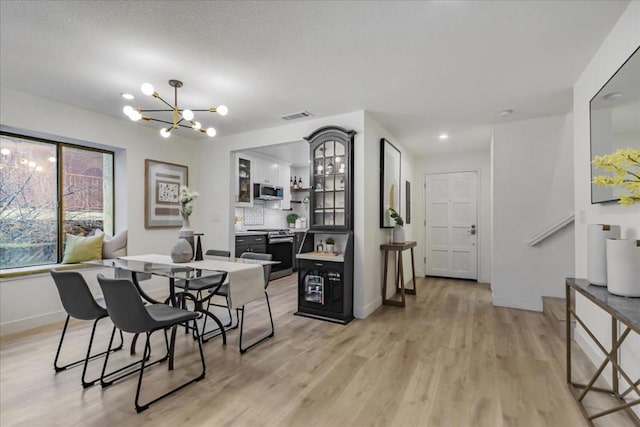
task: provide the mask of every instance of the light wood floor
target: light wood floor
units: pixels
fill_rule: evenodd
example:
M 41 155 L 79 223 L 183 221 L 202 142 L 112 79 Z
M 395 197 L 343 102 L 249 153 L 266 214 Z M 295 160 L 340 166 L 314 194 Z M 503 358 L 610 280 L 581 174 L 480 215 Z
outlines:
M 489 288 L 470 282 L 439 279 L 419 279 L 417 298 L 409 295 L 406 309 L 383 306 L 366 320 L 356 320 L 345 326 L 294 316 L 297 298 L 295 276 L 274 281 L 269 288 L 276 326 L 276 337 L 241 356 L 237 348 L 238 330 L 229 333 L 229 344 L 224 348 L 217 339 L 204 345 L 208 373 L 203 380 L 154 405 L 140 415 L 135 412 L 133 401 L 137 377 L 133 377 L 102 390 L 99 385 L 83 390 L 80 384 L 81 368 L 55 374 L 51 366 L 61 326 L 49 327 L 3 339 L 0 348 L 0 426 L 106 426 L 117 425 L 216 426 L 227 425 L 250 426 L 266 425 L 279 426 L 587 426 L 565 384 L 564 343 L 541 313 L 492 307 Z M 164 363 L 151 369 L 142 398 L 150 397 L 197 369 L 197 347 L 187 335 L 178 334 L 176 371 L 168 372 Z M 90 329 L 89 322 L 74 323 L 64 357 L 81 357 Z M 257 304 L 247 307 L 247 323 L 264 327 L 264 305 Z M 620 415 L 601 419 L 596 425 L 631 426 Z M 106 321 L 97 342 L 105 345 L 110 326 Z M 129 359 L 127 351 L 120 351 L 113 363 Z M 603 402 L 591 399 L 590 406 L 601 407 Z M 102 362 L 95 362 L 91 372 L 97 373 Z M 584 361 L 581 369 L 593 369 Z M 160 355 L 161 345 L 153 352 Z M 162 343 L 159 332 L 156 341 Z

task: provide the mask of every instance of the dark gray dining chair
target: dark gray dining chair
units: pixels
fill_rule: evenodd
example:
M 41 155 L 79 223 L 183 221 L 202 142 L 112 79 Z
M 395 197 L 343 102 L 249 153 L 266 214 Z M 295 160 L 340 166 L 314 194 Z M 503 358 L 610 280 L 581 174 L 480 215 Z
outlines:
M 207 318 L 212 317 L 208 314 L 211 305 L 220 306 L 211 302 L 215 290 L 220 287 L 226 278 L 226 275 L 218 277 L 185 281 L 186 280 L 175 280 L 175 287 L 186 290 L 184 292 L 196 292 L 195 298 L 192 299 L 196 307 L 196 311 L 201 311 L 205 314 L 201 332 L 199 334 L 205 336 Z M 231 255 L 231 251 L 210 249 L 206 251 L 205 255 L 210 256 L 216 256 L 229 258 Z M 205 338 L 203 336 L 203 341 L 206 342 L 219 335 L 218 334 Z M 221 324 L 218 318 L 213 315 L 213 320 L 217 323 L 219 329 Z M 228 327 L 231 323 L 231 310 L 227 308 L 229 313 L 230 323 L 222 326 Z M 204 291 L 209 291 L 205 297 L 202 296 Z M 207 308 L 204 310 L 204 303 L 207 303 Z M 191 298 L 183 298 L 183 302 Z M 215 329 L 209 332 L 215 332 Z
M 108 317 L 108 313 L 103 298 L 95 299 L 92 294 L 83 276 L 79 272 L 63 271 L 52 269 L 51 274 L 57 289 L 62 304 L 67 314 L 54 361 L 54 368 L 56 373 L 78 365 L 83 364 L 83 370 L 81 379 L 83 387 L 87 388 L 95 383 L 98 378 L 87 382 L 86 377 L 87 366 L 89 361 L 106 354 L 106 351 L 91 356 L 91 351 L 97 325 L 100 319 Z M 58 362 L 69 321 L 71 317 L 81 320 L 94 320 L 85 358 L 62 366 L 58 366 Z M 121 330 L 120 332 L 120 344 L 109 351 L 116 351 L 121 349 L 123 345 L 123 338 Z
M 243 333 L 245 306 L 236 309 L 240 312 L 239 320 L 240 328 L 239 345 L 240 353 L 244 353 L 253 347 L 274 336 L 274 325 L 267 289 L 272 266 L 270 265 L 263 265 L 264 283 L 264 292 L 267 304 L 271 327 L 270 333 L 262 338 L 258 339 L 253 343 L 245 348 L 242 347 Z M 272 261 L 272 255 L 263 253 L 245 252 L 239 258 L 252 259 L 264 261 Z M 228 296 L 228 283 L 226 289 L 222 291 Z M 224 284 L 221 289 L 225 288 Z
M 146 335 L 145 349 L 140 361 L 126 367 L 139 364 L 139 368 L 131 372 L 126 373 L 118 378 L 105 381 L 103 385 L 108 386 L 119 379 L 139 371 L 137 388 L 135 398 L 135 406 L 137 413 L 145 410 L 152 404 L 168 396 L 192 383 L 204 378 L 206 369 L 201 339 L 197 340 L 201 360 L 202 370 L 197 376 L 161 395 L 143 404 L 139 402 L 145 368 L 170 358 L 169 370 L 171 369 L 175 343 L 175 329 L 176 325 L 192 323 L 192 328 L 197 328 L 196 321 L 197 313 L 164 304 L 158 304 L 144 305 L 138 292 L 132 281 L 127 279 L 109 279 L 98 274 L 98 280 L 106 302 L 107 310 L 112 321 L 116 327 L 125 332 Z M 165 341 L 167 345 L 167 356 L 148 364 L 151 352 L 150 338 L 153 332 L 163 330 L 165 334 Z M 173 327 L 171 345 L 167 342 L 166 330 Z M 108 357 L 108 352 L 104 364 L 101 379 L 105 379 Z M 109 350 L 112 346 L 115 333 L 115 327 L 110 338 Z

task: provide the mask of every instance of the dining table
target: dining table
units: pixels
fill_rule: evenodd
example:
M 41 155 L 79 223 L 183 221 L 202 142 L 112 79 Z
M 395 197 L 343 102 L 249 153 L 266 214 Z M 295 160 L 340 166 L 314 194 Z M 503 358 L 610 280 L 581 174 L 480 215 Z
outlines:
M 179 296 L 188 294 L 188 285 L 190 281 L 199 280 L 214 280 L 219 283 L 218 289 L 223 283 L 227 283 L 229 288 L 228 302 L 230 309 L 238 309 L 253 301 L 264 297 L 265 286 L 263 269 L 263 265 L 277 264 L 277 261 L 268 261 L 245 258 L 231 258 L 215 256 L 205 256 L 203 260 L 180 263 L 173 262 L 170 256 L 157 254 L 143 254 L 109 259 L 93 260 L 85 263 L 96 266 L 112 268 L 117 270 L 130 272 L 132 281 L 143 299 L 152 304 L 165 303 L 155 299 L 148 294 L 139 283 L 138 274 L 148 274 L 169 278 L 169 296 L 165 302 L 175 306 L 180 306 L 183 300 Z M 224 346 L 226 343 L 226 332 L 224 327 L 217 316 L 201 307 L 196 306 L 196 310 L 212 318 L 217 323 Z M 176 293 L 175 284 L 177 280 L 184 281 L 184 292 Z M 172 334 L 172 346 L 175 339 L 175 329 Z M 135 352 L 135 340 L 132 344 L 132 353 Z M 218 288 L 212 288 L 215 293 Z M 173 364 L 170 359 L 170 368 Z

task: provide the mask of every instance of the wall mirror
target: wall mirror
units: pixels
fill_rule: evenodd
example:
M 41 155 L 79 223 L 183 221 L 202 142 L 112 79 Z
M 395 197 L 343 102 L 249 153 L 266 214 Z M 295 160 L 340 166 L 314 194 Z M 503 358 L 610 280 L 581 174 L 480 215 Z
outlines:
M 590 101 L 590 134 L 591 161 L 595 156 L 609 154 L 620 148 L 633 148 L 640 149 L 640 46 L 631 55 L 625 62 Z M 600 203 L 619 200 L 619 196 L 622 191 L 614 188 L 591 185 L 591 203 Z M 608 173 L 591 165 L 591 178 L 598 175 L 604 175 Z

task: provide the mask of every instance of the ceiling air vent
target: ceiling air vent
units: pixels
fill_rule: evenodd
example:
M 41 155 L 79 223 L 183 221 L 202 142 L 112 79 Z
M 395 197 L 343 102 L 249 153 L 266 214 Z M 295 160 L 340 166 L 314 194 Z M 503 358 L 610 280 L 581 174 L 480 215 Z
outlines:
M 290 113 L 292 114 L 285 115 L 280 117 L 281 119 L 289 121 L 313 116 L 314 115 L 307 111 L 301 111 L 303 112 Z

